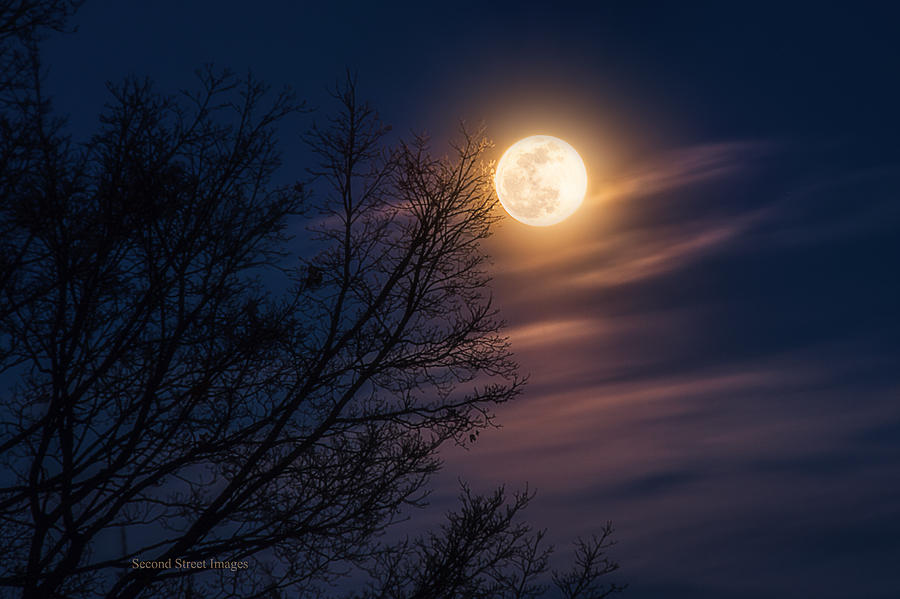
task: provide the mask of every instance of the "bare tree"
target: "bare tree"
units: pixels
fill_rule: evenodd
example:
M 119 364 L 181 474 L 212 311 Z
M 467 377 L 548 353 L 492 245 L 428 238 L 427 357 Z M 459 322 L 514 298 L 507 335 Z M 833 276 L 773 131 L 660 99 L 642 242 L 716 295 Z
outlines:
M 354 565 L 370 570 L 382 597 L 532 596 L 540 589 L 533 580 L 547 570 L 547 549 L 512 517 L 528 502 L 524 494 L 502 513 L 503 493 L 488 498 L 463 493 L 461 510 L 441 535 L 421 543 L 382 547 L 379 535 L 409 507 L 422 504 L 443 443 L 470 443 L 479 430 L 492 424 L 492 406 L 516 397 L 522 385 L 491 301 L 482 241 L 490 234 L 495 200 L 482 154 L 488 142 L 464 131 L 450 158 L 434 158 L 423 139 L 390 144 L 374 111 L 359 102 L 351 79 L 335 93 L 340 109 L 324 128 L 312 130 L 306 139 L 319 158 L 313 180 L 278 188 L 270 182 L 280 163 L 274 135 L 281 120 L 302 108 L 287 91 L 272 95 L 262 83 L 207 69 L 200 72 L 200 92 L 173 97 L 158 94 L 146 80 L 113 86 L 100 131 L 84 145 L 70 143 L 41 93 L 41 71 L 34 43 L 38 26 L 61 27 L 70 5 L 7 3 L 0 28 L 6 48 L 23 47 L 27 86 L 18 72 L 5 88 L 0 213 L 3 258 L 0 285 L 0 372 L 11 383 L 0 408 L 0 459 L 5 473 L 0 488 L 0 530 L 8 557 L 0 562 L 0 586 L 9 597 L 141 596 L 274 597 L 288 589 L 312 595 Z M 288 258 L 289 229 L 301 215 L 311 225 L 313 250 L 300 260 Z M 404 564 L 401 583 L 385 582 L 388 555 Z M 463 584 L 460 577 L 473 569 L 485 574 Z M 581 587 L 558 578 L 574 598 Z M 176 559 L 203 565 L 179 568 Z
M 545 578 L 553 548 L 545 543 L 546 530 L 536 531 L 520 519 L 520 513 L 535 495 L 526 490 L 509 498 L 502 486 L 489 496 L 475 495 L 463 483 L 459 509 L 448 513 L 446 522 L 438 531 L 396 544 L 377 556 L 369 570 L 372 580 L 367 589 L 357 597 L 364 599 L 532 599 L 548 595 L 551 586 L 563 599 L 600 599 L 624 590 L 624 586 L 604 582 L 600 577 L 617 571 L 618 565 L 609 559 L 606 552 L 614 544 L 609 538 L 612 533 L 611 523 L 607 523 L 600 533 L 587 540 L 578 539 L 575 544 L 574 567 L 564 572 L 554 571 L 549 582 Z

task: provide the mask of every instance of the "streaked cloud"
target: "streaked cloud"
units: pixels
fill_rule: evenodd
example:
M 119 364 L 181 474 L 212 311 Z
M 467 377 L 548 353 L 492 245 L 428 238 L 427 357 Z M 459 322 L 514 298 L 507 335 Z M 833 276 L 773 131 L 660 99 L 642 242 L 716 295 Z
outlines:
M 499 269 L 502 273 L 551 281 L 556 285 L 580 287 L 601 287 L 625 284 L 668 272 L 730 243 L 763 218 L 764 213 L 759 210 L 751 214 L 742 213 L 699 217 L 689 214 L 674 222 L 639 222 L 628 227 L 599 232 L 585 225 L 582 238 L 568 238 L 548 242 L 543 246 L 516 245 L 515 240 L 503 239 L 497 253 Z M 768 144 L 735 142 L 697 146 L 672 151 L 634 168 L 626 175 L 602 185 L 598 194 L 586 200 L 583 213 L 573 217 L 585 223 L 604 221 L 612 203 L 634 200 L 618 210 L 627 213 L 641 210 L 639 199 L 682 188 L 688 194 L 690 187 L 738 173 L 746 168 L 768 148 Z
M 743 574 L 749 556 L 764 567 L 789 569 L 791 574 L 817 571 L 814 554 L 832 530 L 848 536 L 857 568 L 897 549 L 874 523 L 900 522 L 900 493 L 893 482 L 900 474 L 896 434 L 900 427 L 900 392 L 895 377 L 896 341 L 884 333 L 897 327 L 895 297 L 885 284 L 892 263 L 879 251 L 900 219 L 896 201 L 900 168 L 774 175 L 755 188 L 747 184 L 747 169 L 774 168 L 771 145 L 734 143 L 686 148 L 646 162 L 587 201 L 580 221 L 559 233 L 515 230 L 500 240 L 496 294 L 511 327 L 506 331 L 531 384 L 522 399 L 498 410 L 502 429 L 483 433 L 473 452 L 446 452 L 447 471 L 485 489 L 500 481 L 539 489 L 535 509 L 559 543 L 613 518 L 621 534 L 617 554 L 634 579 L 647 582 L 691 579 L 709 597 Z
M 625 200 L 637 198 L 732 175 L 748 167 L 754 161 L 772 149 L 772 144 L 764 142 L 736 142 L 704 144 L 677 149 L 663 154 L 633 169 L 625 175 L 603 185 L 602 198 L 607 199 Z
M 622 238 L 615 244 L 596 256 L 598 264 L 567 276 L 567 282 L 573 286 L 605 287 L 625 284 L 674 270 L 732 241 L 756 221 L 758 216 L 745 216 L 734 219 L 729 222 L 696 224 L 692 223 L 679 227 L 667 227 L 635 232 Z
M 506 243 L 515 249 L 501 248 L 497 253 L 500 276 L 528 278 L 546 283 L 534 294 L 554 294 L 560 289 L 587 290 L 621 286 L 672 273 L 702 259 L 735 249 L 744 252 L 766 251 L 781 247 L 813 244 L 860 234 L 900 221 L 900 205 L 884 190 L 900 185 L 900 166 L 800 181 L 785 180 L 781 189 L 760 190 L 753 203 L 728 202 L 729 197 L 742 188 L 736 178 L 749 169 L 765 169 L 765 158 L 776 153 L 775 144 L 760 142 L 733 142 L 682 148 L 651 160 L 618 179 L 604 185 L 599 194 L 585 201 L 584 214 L 574 216 L 587 223 L 605 223 L 612 212 L 628 226 L 611 225 L 599 231 L 587 224 L 570 236 L 540 245 Z M 665 206 L 671 214 L 665 219 L 643 218 L 658 211 Z M 856 194 L 868 198 L 862 205 L 851 200 Z M 715 191 L 705 191 L 704 185 L 715 181 Z M 698 206 L 695 197 L 705 198 Z

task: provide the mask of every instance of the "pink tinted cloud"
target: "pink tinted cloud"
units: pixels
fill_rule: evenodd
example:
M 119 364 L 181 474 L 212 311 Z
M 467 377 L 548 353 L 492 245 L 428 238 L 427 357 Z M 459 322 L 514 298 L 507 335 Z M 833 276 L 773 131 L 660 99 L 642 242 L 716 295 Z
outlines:
M 723 178 L 742 171 L 751 161 L 770 149 L 770 144 L 762 142 L 724 142 L 698 145 L 673 150 L 653 159 L 605 185 L 602 195 L 606 198 L 624 200 L 633 199 L 710 180 Z
M 603 231 L 588 228 L 580 235 L 567 236 L 545 245 L 520 245 L 514 250 L 500 247 L 498 269 L 505 275 L 537 278 L 548 283 L 544 288 L 548 293 L 561 285 L 580 288 L 605 287 L 626 284 L 670 272 L 730 244 L 767 217 L 767 210 L 757 210 L 752 212 L 713 217 L 694 218 L 672 223 L 648 223 L 643 226 Z M 630 173 L 603 185 L 600 193 L 589 199 L 580 218 L 586 222 L 603 222 L 603 213 L 610 208 L 610 202 L 623 204 L 619 211 L 640 211 L 640 199 L 672 189 L 687 187 L 738 173 L 766 148 L 766 144 L 734 142 L 690 147 L 671 152 L 634 169 Z
M 543 393 L 499 412 L 502 429 L 484 433 L 472 452 L 457 450 L 445 453 L 448 470 L 472 482 L 488 485 L 502 473 L 502 481 L 516 487 L 527 483 L 541 490 L 541 494 L 576 501 L 580 494 L 606 497 L 611 502 L 661 501 L 677 488 L 681 472 L 686 485 L 698 484 L 706 477 L 718 478 L 725 487 L 733 469 L 812 457 L 833 448 L 839 440 L 897 411 L 887 402 L 871 402 L 864 407 L 840 399 L 840 389 L 829 392 L 838 399 L 808 392 L 821 387 L 839 373 L 822 371 L 815 358 L 786 357 L 766 363 L 735 365 L 732 369 L 576 386 Z M 646 488 L 638 485 L 661 474 L 674 477 L 670 488 Z M 733 491 L 720 486 L 719 493 Z
M 659 228 L 631 233 L 618 240 L 616 246 L 597 256 L 598 264 L 570 274 L 565 283 L 578 287 L 610 287 L 641 280 L 675 270 L 725 245 L 736 238 L 751 225 L 755 218 L 744 217 L 717 223 L 691 223 L 678 227 Z

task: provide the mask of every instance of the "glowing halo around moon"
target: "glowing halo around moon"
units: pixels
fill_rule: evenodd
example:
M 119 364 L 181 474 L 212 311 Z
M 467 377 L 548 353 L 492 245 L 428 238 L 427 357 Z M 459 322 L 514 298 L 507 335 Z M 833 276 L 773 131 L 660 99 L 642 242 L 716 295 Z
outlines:
M 583 201 L 587 187 L 587 175 L 584 163 L 575 149 L 563 140 L 547 135 L 536 135 L 519 140 L 504 152 L 497 166 L 494 178 L 495 187 L 501 204 L 512 217 L 525 224 L 536 226 L 547 226 L 557 224 L 574 213 Z

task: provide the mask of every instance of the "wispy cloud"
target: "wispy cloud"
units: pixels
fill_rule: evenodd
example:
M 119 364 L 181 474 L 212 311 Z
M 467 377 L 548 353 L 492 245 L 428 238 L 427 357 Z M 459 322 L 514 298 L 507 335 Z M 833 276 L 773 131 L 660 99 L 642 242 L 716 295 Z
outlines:
M 636 222 L 627 227 L 605 231 L 589 230 L 583 239 L 565 239 L 550 247 L 526 247 L 501 259 L 501 270 L 506 273 L 538 277 L 557 286 L 594 287 L 621 285 L 671 271 L 733 241 L 765 216 L 761 210 L 751 214 L 709 215 L 685 214 L 683 219 L 665 222 Z M 690 187 L 738 173 L 749 166 L 767 148 L 768 144 L 733 142 L 698 146 L 672 151 L 633 168 L 627 174 L 603 184 L 598 194 L 587 200 L 579 219 L 586 222 L 603 222 L 611 208 L 610 204 L 645 198 L 681 188 L 688 194 Z M 628 202 L 626 207 L 618 208 L 620 212 L 641 212 L 640 204 Z
M 601 230 L 584 228 L 581 235 L 559 240 L 555 245 L 536 247 L 518 246 L 514 254 L 500 255 L 499 268 L 505 274 L 532 278 L 546 283 L 534 293 L 546 293 L 563 288 L 585 290 L 621 286 L 672 273 L 709 256 L 733 249 L 754 252 L 789 246 L 813 244 L 883 228 L 900 220 L 900 207 L 896 194 L 900 180 L 900 167 L 890 167 L 836 176 L 804 177 L 801 182 L 786 178 L 779 188 L 753 190 L 760 195 L 732 203 L 730 197 L 743 190 L 738 178 L 734 180 L 735 193 L 728 192 L 729 180 L 750 169 L 765 169 L 764 158 L 774 152 L 775 144 L 734 142 L 683 148 L 650 160 L 610 183 L 586 203 L 580 218 L 589 223 L 606 223 L 611 212 L 628 226 L 617 227 L 615 222 Z M 713 193 L 702 192 L 703 184 L 715 181 L 718 186 Z M 651 218 L 662 208 L 668 211 L 666 218 Z
M 855 401 L 840 382 L 859 370 L 859 361 L 823 370 L 817 356 L 803 353 L 736 365 L 731 368 L 576 387 L 545 394 L 501 414 L 502 430 L 483 435 L 475 454 L 459 451 L 446 453 L 449 469 L 474 483 L 496 481 L 498 472 L 508 484 L 533 484 L 544 496 L 564 498 L 572 525 L 589 522 L 596 502 L 602 498 L 606 511 L 627 522 L 630 535 L 660 536 L 672 522 L 646 517 L 654 511 L 669 515 L 696 505 L 697 487 L 731 502 L 717 513 L 691 514 L 691 521 L 727 520 L 728 512 L 762 513 L 790 500 L 790 494 L 798 492 L 796 476 L 811 477 L 829 486 L 832 468 L 853 468 L 848 474 L 863 479 L 883 470 L 885 465 L 871 459 L 882 449 L 876 445 L 855 450 L 864 454 L 848 454 L 860 435 L 872 436 L 884 422 L 900 423 L 895 388 L 855 389 Z M 746 495 L 739 485 L 751 481 L 773 496 Z M 814 492 L 815 485 L 805 485 L 803 492 Z
M 689 223 L 679 226 L 658 227 L 634 232 L 624 235 L 602 251 L 595 254 L 596 263 L 566 277 L 569 284 L 582 287 L 607 287 L 629 283 L 671 271 L 714 251 L 732 241 L 759 219 L 759 214 L 739 216 L 726 222 Z
M 892 374 L 897 345 L 884 334 L 897 324 L 890 298 L 865 292 L 888 290 L 871 282 L 865 271 L 892 267 L 877 250 L 888 245 L 879 242 L 900 220 L 900 168 L 831 173 L 815 164 L 809 171 L 785 169 L 764 178 L 745 177 L 746 169 L 779 169 L 761 158 L 772 146 L 735 143 L 686 148 L 652 160 L 610 184 L 583 207 L 582 221 L 558 235 L 518 231 L 498 258 L 501 273 L 496 288 L 505 313 L 515 325 L 507 331 L 532 384 L 522 401 L 500 408 L 501 431 L 483 433 L 474 453 L 448 452 L 448 471 L 478 485 L 530 483 L 538 489 L 543 512 L 561 539 L 589 531 L 592 524 L 612 517 L 623 534 L 620 557 L 638 572 L 644 563 L 654 572 L 684 578 L 684 567 L 707 588 L 727 587 L 728 577 L 746 569 L 746 556 L 773 553 L 767 564 L 776 569 L 791 552 L 791 571 L 801 572 L 828 530 L 873 531 L 874 523 L 897 522 L 899 493 L 886 482 L 900 477 L 896 438 L 900 425 L 899 389 Z M 853 550 L 868 559 L 885 550 L 861 540 Z M 829 242 L 868 235 L 855 253 L 851 244 Z M 887 532 L 874 531 L 873 539 L 893 538 Z M 728 553 L 737 538 L 748 545 Z M 862 274 L 846 277 L 857 265 Z
M 603 186 L 603 197 L 610 199 L 633 199 L 732 175 L 747 168 L 756 160 L 771 150 L 772 144 L 764 142 L 726 142 L 685 147 L 668 152 L 632 169 L 622 177 L 613 180 Z
M 504 331 L 514 340 L 517 350 L 525 350 L 537 346 L 541 348 L 567 341 L 574 341 L 581 338 L 595 336 L 612 327 L 597 319 L 591 318 L 576 318 L 568 319 L 561 318 L 555 319 L 541 320 L 510 328 Z

